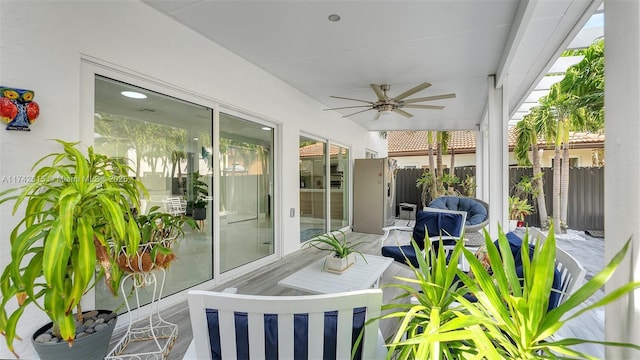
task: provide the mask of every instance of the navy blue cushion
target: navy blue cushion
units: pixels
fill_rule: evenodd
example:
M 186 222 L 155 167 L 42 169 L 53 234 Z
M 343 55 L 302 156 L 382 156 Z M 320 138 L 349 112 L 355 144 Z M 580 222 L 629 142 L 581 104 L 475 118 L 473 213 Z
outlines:
M 294 319 L 294 359 L 305 359 L 309 358 L 307 345 L 308 341 L 308 314 L 295 314 Z M 264 314 L 265 342 L 265 359 L 278 359 L 278 318 L 276 314 Z M 248 325 L 247 314 L 243 312 L 235 312 L 236 340 L 237 359 L 249 359 Z M 324 341 L 324 359 L 335 359 L 337 328 L 337 311 L 325 312 Z M 206 313 L 208 325 L 210 346 L 213 360 L 222 359 L 220 345 L 220 333 L 218 313 L 217 309 L 207 309 Z M 366 308 L 355 308 L 353 314 L 352 345 L 353 345 L 363 329 L 366 315 Z M 361 345 L 356 354 L 356 359 L 361 359 Z
M 452 236 L 459 237 L 463 230 L 462 216 L 459 214 L 445 213 L 429 211 L 423 211 L 421 210 L 417 212 L 415 225 L 413 231 L 413 237 L 420 249 L 424 249 L 425 233 L 430 237 L 439 236 Z
M 483 204 L 472 198 L 453 196 L 442 196 L 432 201 L 428 207 L 450 210 L 467 212 L 466 225 L 476 225 L 481 223 L 487 219 L 488 215 L 487 210 Z
M 412 245 L 405 245 L 401 246 L 383 246 L 381 252 L 383 256 L 393 258 L 394 260 L 403 264 L 407 264 L 407 258 L 411 264 L 415 267 L 419 267 L 418 260 L 417 262 L 416 254 Z
M 549 297 L 549 301 L 548 310 L 549 311 L 557 307 L 559 304 L 561 293 L 560 294 L 561 288 L 561 276 L 560 272 L 556 268 L 554 272 L 554 277 L 552 285 L 552 289 L 558 291 L 552 291 Z
M 509 244 L 511 252 L 513 256 L 516 273 L 519 278 L 523 278 L 523 266 L 521 254 L 522 239 L 512 232 L 505 234 Z M 561 274 L 556 268 L 554 271 L 554 277 L 552 285 L 552 289 L 559 291 L 552 291 L 549 297 L 548 311 L 549 311 L 558 306 L 560 296 L 561 280 Z M 529 259 L 532 259 L 535 251 L 535 244 L 529 244 Z M 498 239 L 494 243 L 499 249 Z

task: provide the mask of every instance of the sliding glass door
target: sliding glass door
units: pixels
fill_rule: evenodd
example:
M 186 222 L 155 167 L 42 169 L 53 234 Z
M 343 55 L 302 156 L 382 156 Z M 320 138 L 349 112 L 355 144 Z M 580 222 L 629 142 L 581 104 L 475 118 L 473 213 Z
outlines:
M 274 253 L 273 180 L 273 154 L 274 131 L 272 127 L 220 112 L 220 198 L 218 203 L 220 214 L 220 273 L 225 272 Z
M 325 211 L 326 207 L 326 150 L 327 146 L 325 142 L 318 141 L 307 137 L 301 136 L 299 149 L 300 153 L 299 165 L 300 187 L 299 191 L 300 201 L 300 241 L 304 242 L 316 236 L 327 232 Z
M 338 230 L 349 226 L 349 196 L 350 166 L 350 153 L 348 148 L 325 141 L 316 140 L 309 137 L 300 136 L 299 150 L 300 206 L 300 241 L 303 242 L 330 231 Z
M 169 295 L 189 288 L 213 278 L 213 249 L 211 196 L 213 187 L 212 146 L 212 110 L 208 108 L 97 75 L 95 84 L 94 145 L 96 152 L 120 159 L 132 168 L 130 176 L 134 176 L 144 184 L 149 194 L 148 199 L 144 199 L 140 207 L 143 214 L 156 207 L 169 213 L 170 199 L 184 204 L 187 210 L 185 216 L 194 216 L 196 200 L 204 206 L 205 215 L 199 220 L 202 227 L 198 232 L 185 227 L 185 238 L 173 247 L 176 258 L 168 269 L 163 295 Z M 122 298 L 115 299 L 101 280 L 96 286 L 96 307 L 103 309 L 115 309 Z M 152 288 L 141 290 L 142 302 L 150 302 Z
M 344 228 L 349 225 L 349 188 L 350 168 L 349 164 L 350 158 L 348 148 L 332 144 L 330 154 L 330 189 L 329 193 L 330 203 L 330 230 L 332 231 Z

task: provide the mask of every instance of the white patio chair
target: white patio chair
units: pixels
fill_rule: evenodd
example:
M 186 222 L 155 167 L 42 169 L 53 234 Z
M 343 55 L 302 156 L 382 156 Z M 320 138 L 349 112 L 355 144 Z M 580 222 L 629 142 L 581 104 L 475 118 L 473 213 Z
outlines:
M 271 296 L 249 295 L 193 290 L 188 292 L 189 311 L 193 333 L 193 341 L 183 359 L 263 359 L 267 358 L 290 359 L 298 358 L 313 359 L 333 358 L 338 359 L 350 359 L 353 344 L 364 326 L 365 330 L 361 343 L 361 359 L 385 358 L 386 350 L 378 329 L 378 319 L 381 310 L 382 292 L 379 288 L 357 291 L 329 294 L 298 296 Z
M 184 200 L 179 197 L 167 197 L 163 202 L 166 212 L 173 215 L 186 215 L 186 204 Z
M 560 248 L 556 246 L 556 269 L 560 272 L 561 284 L 560 292 L 561 292 L 558 304 L 561 304 L 578 289 L 585 281 L 586 270 L 575 258 Z
M 571 255 L 556 245 L 556 258 L 555 265 L 560 274 L 560 290 L 553 290 L 560 292 L 560 299 L 559 297 L 558 305 L 562 303 L 578 289 L 585 281 L 586 269 Z M 535 245 L 536 239 L 542 243 L 546 240 L 546 234 L 535 228 L 531 228 L 529 235 L 529 245 Z

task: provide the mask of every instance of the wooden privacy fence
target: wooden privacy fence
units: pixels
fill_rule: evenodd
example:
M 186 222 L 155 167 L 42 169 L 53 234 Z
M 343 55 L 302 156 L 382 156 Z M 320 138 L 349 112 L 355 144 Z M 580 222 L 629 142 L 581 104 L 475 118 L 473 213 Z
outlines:
M 567 221 L 569 229 L 580 230 L 604 230 L 604 167 L 581 167 L 570 169 L 570 178 Z M 397 169 L 396 174 L 396 204 L 405 203 L 417 204 L 421 209 L 421 189 L 416 186 L 416 180 L 423 174 L 424 169 Z M 547 214 L 552 218 L 553 205 L 552 201 L 553 173 L 553 168 L 543 168 L 543 177 Z M 509 172 L 510 186 L 509 193 L 513 194 L 515 185 L 523 175 L 532 176 L 532 168 L 516 167 L 511 167 Z M 525 217 L 525 222 L 530 226 L 540 226 L 537 210 L 537 202 L 530 199 L 530 204 L 534 205 L 536 210 L 532 215 Z M 475 167 L 456 167 L 455 172 L 456 176 L 463 181 L 468 173 L 475 177 Z M 462 192 L 462 188 L 457 190 Z

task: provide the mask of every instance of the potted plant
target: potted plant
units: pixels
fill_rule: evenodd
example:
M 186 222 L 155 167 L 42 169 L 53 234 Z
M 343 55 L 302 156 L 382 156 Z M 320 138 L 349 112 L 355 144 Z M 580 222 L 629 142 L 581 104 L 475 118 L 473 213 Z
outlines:
M 197 225 L 193 219 L 179 215 L 174 215 L 159 211 L 160 206 L 153 206 L 147 214 L 135 216 L 135 220 L 140 232 L 140 240 L 138 244 L 132 243 L 131 247 L 121 246 L 118 250 L 114 249 L 112 250 L 117 258 L 117 264 L 123 270 L 130 273 L 137 272 L 147 272 L 152 270 L 156 267 L 167 268 L 171 262 L 175 259 L 175 255 L 172 250 L 174 243 L 184 236 L 184 225 L 188 225 L 192 229 L 196 229 Z
M 206 213 L 208 202 L 207 200 L 203 198 L 199 198 L 193 203 L 193 207 L 192 216 L 193 220 L 201 221 L 206 219 Z
M 206 208 L 207 202 L 203 199 L 208 196 L 208 184 L 200 178 L 202 177 L 198 172 L 194 172 L 189 174 L 189 190 L 187 193 L 187 215 L 193 216 L 194 209 L 199 208 L 201 209 Z
M 524 199 L 517 196 L 509 196 L 509 230 L 512 231 L 516 229 L 516 227 L 523 226 L 524 224 L 524 217 L 531 214 L 534 210 L 533 206 L 529 204 L 527 199 Z
M 34 182 L 0 193 L 0 203 L 13 201 L 13 215 L 19 214 L 19 219 L 10 236 L 11 258 L 0 279 L 0 332 L 4 334 L 8 348 L 15 354 L 13 342 L 17 336 L 16 327 L 25 310 L 39 308 L 53 321 L 43 328 L 55 326 L 62 340 L 62 354 L 54 355 L 56 351 L 49 349 L 39 355 L 42 360 L 51 355 L 69 359 L 76 353 L 82 358 L 101 358 L 107 353 L 111 332 L 100 331 L 76 341 L 76 327 L 83 322 L 83 313 L 80 305 L 83 295 L 94 286 L 96 281 L 103 277 L 114 295 L 123 276 L 110 249 L 138 245 L 141 235 L 133 214 L 139 212 L 140 194 L 147 195 L 146 189 L 140 182 L 127 175 L 131 169 L 117 160 L 95 153 L 92 147 L 88 147 L 86 155 L 77 148 L 78 143 L 54 140 L 64 148 L 61 152 L 51 153 L 38 160 L 33 167 Z M 98 346 L 94 340 L 89 341 L 88 349 L 83 347 L 83 343 L 102 333 L 107 342 Z M 99 274 L 94 276 L 98 268 Z
M 354 248 L 363 242 L 352 244 L 348 242 L 346 234 L 343 231 L 337 230 L 342 235 L 342 239 L 340 239 L 333 233 L 329 233 L 318 236 L 310 241 L 306 242 L 304 246 L 310 246 L 323 251 L 329 251 L 330 253 L 325 260 L 325 270 L 330 272 L 339 273 L 343 272 L 354 264 L 356 260 L 355 254 L 359 254 L 366 262 L 366 259 L 363 254 Z M 328 247 L 322 247 L 320 244 L 328 245 Z

